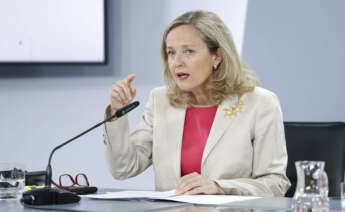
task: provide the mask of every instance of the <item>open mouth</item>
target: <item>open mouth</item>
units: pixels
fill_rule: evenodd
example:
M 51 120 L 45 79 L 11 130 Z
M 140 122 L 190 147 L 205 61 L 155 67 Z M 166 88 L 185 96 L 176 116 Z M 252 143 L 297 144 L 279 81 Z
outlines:
M 182 72 L 178 72 L 177 74 L 176 72 L 177 79 L 182 80 L 184 80 L 188 78 L 189 76 L 189 74 Z

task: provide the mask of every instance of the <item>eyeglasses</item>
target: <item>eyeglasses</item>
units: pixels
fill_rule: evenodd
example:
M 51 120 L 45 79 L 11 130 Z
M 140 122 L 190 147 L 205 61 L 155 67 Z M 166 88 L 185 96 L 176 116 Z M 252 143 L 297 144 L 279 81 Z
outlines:
M 52 180 L 52 184 L 59 188 L 61 188 L 63 189 L 72 187 L 77 186 L 89 186 L 89 182 L 87 176 L 83 173 L 78 173 L 74 178 L 69 174 L 64 174 L 59 176 L 59 184 L 58 184 L 53 181 Z

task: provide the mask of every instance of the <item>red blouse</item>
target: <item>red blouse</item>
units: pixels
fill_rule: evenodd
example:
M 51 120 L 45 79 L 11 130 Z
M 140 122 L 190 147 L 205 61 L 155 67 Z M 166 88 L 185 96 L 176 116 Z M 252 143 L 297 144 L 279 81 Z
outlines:
M 181 156 L 181 175 L 183 176 L 191 173 L 196 172 L 200 174 L 201 170 L 201 165 L 202 157 L 204 149 L 218 106 L 213 106 L 211 107 L 200 108 L 196 107 L 191 107 L 187 108 L 185 119 L 183 135 L 182 141 Z

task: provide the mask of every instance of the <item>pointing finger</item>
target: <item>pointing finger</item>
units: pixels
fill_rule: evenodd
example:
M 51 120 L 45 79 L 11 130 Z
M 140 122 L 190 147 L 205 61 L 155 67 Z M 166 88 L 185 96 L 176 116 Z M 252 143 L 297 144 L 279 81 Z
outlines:
M 137 76 L 135 74 L 131 74 L 127 76 L 124 80 L 125 83 L 130 86 L 130 85 L 135 78 Z

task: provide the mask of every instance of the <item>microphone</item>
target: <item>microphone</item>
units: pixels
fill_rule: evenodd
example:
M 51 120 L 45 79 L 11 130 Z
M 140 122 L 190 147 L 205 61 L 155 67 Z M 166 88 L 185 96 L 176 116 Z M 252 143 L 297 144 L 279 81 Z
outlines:
M 22 201 L 27 204 L 34 205 L 42 205 L 59 204 L 74 203 L 80 201 L 80 197 L 74 193 L 64 190 L 55 188 L 51 188 L 52 174 L 51 160 L 54 153 L 57 150 L 78 138 L 98 127 L 111 120 L 115 118 L 119 118 L 126 114 L 138 106 L 140 102 L 136 101 L 131 103 L 116 111 L 115 114 L 101 122 L 88 129 L 76 136 L 61 144 L 54 148 L 50 154 L 46 171 L 45 188 L 34 189 L 27 191 L 23 193 Z

